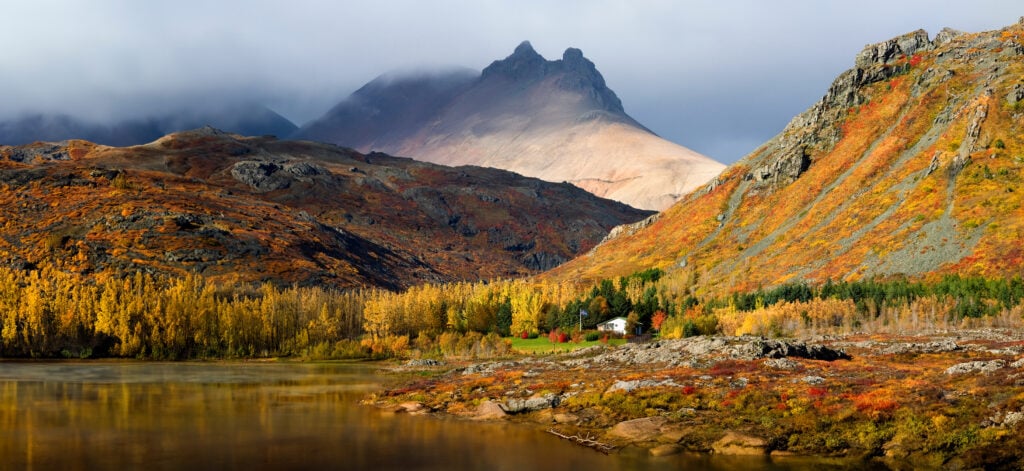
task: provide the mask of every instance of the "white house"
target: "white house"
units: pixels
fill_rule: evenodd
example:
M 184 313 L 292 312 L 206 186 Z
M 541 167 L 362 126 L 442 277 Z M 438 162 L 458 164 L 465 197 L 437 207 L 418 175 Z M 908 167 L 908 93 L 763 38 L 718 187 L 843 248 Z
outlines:
M 624 317 L 616 317 L 607 321 L 597 324 L 597 331 L 613 332 L 622 335 L 626 334 L 626 327 L 627 319 Z

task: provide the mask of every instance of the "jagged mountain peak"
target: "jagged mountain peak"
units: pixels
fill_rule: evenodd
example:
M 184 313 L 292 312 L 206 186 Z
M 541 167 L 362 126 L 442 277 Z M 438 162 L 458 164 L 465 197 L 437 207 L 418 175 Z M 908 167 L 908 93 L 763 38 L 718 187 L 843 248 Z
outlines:
M 607 85 L 594 63 L 578 48 L 567 48 L 560 59 L 549 61 L 536 52 L 528 41 L 524 41 L 506 58 L 494 61 L 475 77 L 439 81 L 432 78 L 413 78 L 400 81 L 375 80 L 348 97 L 324 116 L 300 129 L 296 137 L 348 146 L 365 152 L 375 150 L 447 165 L 473 165 L 499 168 L 555 182 L 569 182 L 597 195 L 646 209 L 663 209 L 690 190 L 716 175 L 724 166 L 704 156 L 658 137 L 627 114 L 620 99 Z
M 524 41 L 517 46 L 512 54 L 503 59 L 494 61 L 482 71 L 481 77 L 484 79 L 497 76 L 503 77 L 513 80 L 536 80 L 542 78 L 547 74 L 549 63 L 538 53 L 534 49 L 529 41 Z
M 529 40 L 524 40 L 515 48 L 512 57 L 525 57 L 540 56 L 535 50 Z

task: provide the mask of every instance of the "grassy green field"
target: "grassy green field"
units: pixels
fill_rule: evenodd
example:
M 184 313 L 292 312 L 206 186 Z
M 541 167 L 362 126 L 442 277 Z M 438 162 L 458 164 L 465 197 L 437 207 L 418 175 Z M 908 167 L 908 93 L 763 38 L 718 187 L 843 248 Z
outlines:
M 534 339 L 530 339 L 512 338 L 512 348 L 520 353 L 534 354 L 559 353 L 597 345 L 604 345 L 601 341 L 585 341 L 578 343 L 574 343 L 571 341 L 564 343 L 552 343 L 545 335 Z M 626 339 L 610 339 L 607 345 L 621 345 L 625 343 Z

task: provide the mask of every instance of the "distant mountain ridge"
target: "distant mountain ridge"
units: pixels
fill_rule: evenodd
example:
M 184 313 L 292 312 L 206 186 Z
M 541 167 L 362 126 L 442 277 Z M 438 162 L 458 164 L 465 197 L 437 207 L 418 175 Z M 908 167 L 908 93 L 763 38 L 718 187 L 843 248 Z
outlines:
M 145 144 L 170 133 L 209 126 L 246 136 L 274 135 L 284 138 L 296 131 L 298 127 L 286 118 L 264 106 L 255 104 L 236 104 L 207 109 L 183 110 L 155 115 L 151 117 L 119 120 L 105 124 L 63 114 L 27 114 L 0 122 L 0 145 L 22 145 L 37 142 L 54 142 L 72 139 L 79 139 L 105 145 L 124 146 Z
M 686 276 L 701 290 L 718 293 L 756 289 L 793 281 L 854 280 L 873 277 L 935 278 L 947 274 L 1006 277 L 1024 274 L 1024 119 L 1024 17 L 1021 22 L 997 31 L 967 34 L 946 28 L 931 39 L 923 29 L 868 46 L 855 57 L 854 66 L 837 77 L 820 101 L 796 118 L 778 135 L 668 210 L 639 224 L 622 227 L 590 253 L 556 269 L 544 276 L 578 280 L 619 276 L 655 266 Z
M 714 177 L 725 166 L 693 151 L 660 138 L 625 113 L 620 99 L 606 84 L 603 77 L 579 49 L 568 48 L 560 60 L 548 61 L 536 52 L 529 42 L 523 42 L 507 58 L 495 61 L 478 74 L 461 70 L 443 74 L 424 74 L 401 77 L 381 77 L 365 85 L 320 118 L 302 127 L 293 137 L 345 145 L 364 151 L 376 150 L 446 165 L 475 165 L 500 168 L 551 181 L 567 181 L 602 196 L 647 209 L 663 209 L 685 193 Z

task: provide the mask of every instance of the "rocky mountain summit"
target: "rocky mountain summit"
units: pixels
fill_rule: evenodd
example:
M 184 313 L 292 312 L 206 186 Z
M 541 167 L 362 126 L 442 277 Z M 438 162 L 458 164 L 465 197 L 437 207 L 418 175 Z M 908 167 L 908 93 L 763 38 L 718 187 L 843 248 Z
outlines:
M 481 72 L 481 81 L 497 77 L 501 77 L 520 82 L 536 82 L 550 76 L 558 77 L 556 85 L 563 90 L 588 93 L 599 109 L 612 113 L 616 116 L 625 115 L 625 111 L 619 98 L 607 86 L 602 75 L 598 71 L 594 63 L 584 57 L 582 51 L 576 48 L 566 48 L 561 60 L 548 61 L 535 51 L 529 41 L 524 41 L 514 50 L 513 54 L 502 60 L 496 60 Z M 640 125 L 633 120 L 634 125 Z
M 138 272 L 180 275 L 195 273 L 213 279 L 328 285 L 343 287 L 374 286 L 397 289 L 425 282 L 489 279 L 522 276 L 553 267 L 594 246 L 613 227 L 651 214 L 592 195 L 571 185 L 549 183 L 498 170 L 475 167 L 450 168 L 377 153 L 364 154 L 331 145 L 277 140 L 271 137 L 243 137 L 209 127 L 165 136 L 146 145 L 117 148 L 77 140 L 0 148 L 0 219 L 6 223 L 0 234 L 0 262 L 27 271 L 47 265 L 86 275 L 118 276 Z
M 612 232 L 618 234 L 587 255 L 553 273 L 555 277 L 611 277 L 651 267 L 692 271 L 709 290 L 750 289 L 797 279 L 812 282 L 880 276 L 928 277 L 945 273 L 990 276 L 1018 275 L 1024 260 L 1019 243 L 1024 233 L 1020 187 L 1024 165 L 1024 78 L 1024 24 L 1019 23 L 995 32 L 966 33 L 945 29 L 933 38 L 919 30 L 866 47 L 854 57 L 853 67 L 839 75 L 818 102 L 792 120 L 783 131 L 696 192 L 642 226 Z
M 684 194 L 715 176 L 724 166 L 708 158 L 656 136 L 629 116 L 594 64 L 579 49 L 567 48 L 561 59 L 549 61 L 536 52 L 529 42 L 522 42 L 509 57 L 495 61 L 478 74 L 462 70 L 443 73 L 379 77 L 351 95 L 324 116 L 300 129 L 294 137 L 350 146 L 364 152 L 376 150 L 446 165 L 475 165 L 499 168 L 554 182 L 566 181 L 598 195 L 646 209 L 663 209 Z

